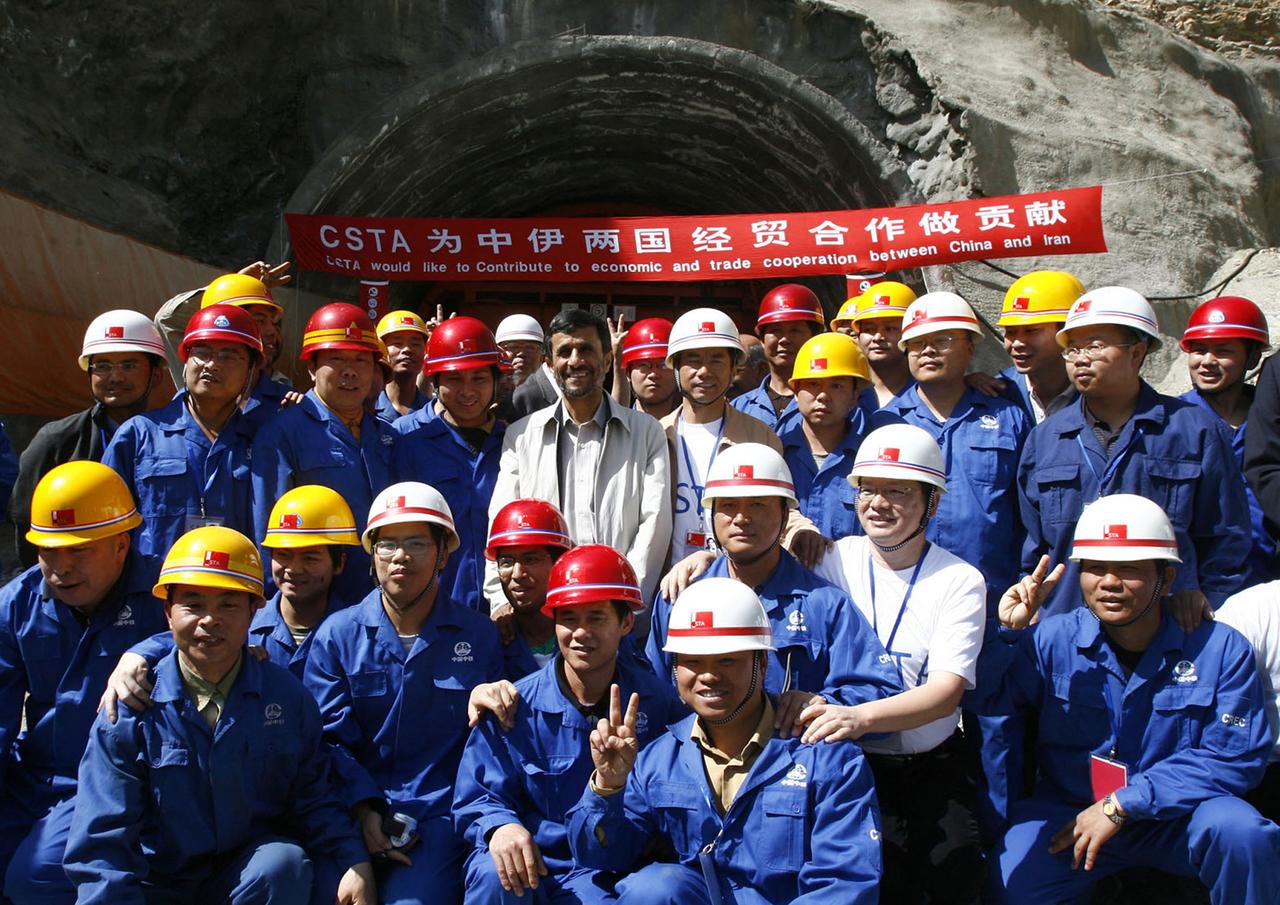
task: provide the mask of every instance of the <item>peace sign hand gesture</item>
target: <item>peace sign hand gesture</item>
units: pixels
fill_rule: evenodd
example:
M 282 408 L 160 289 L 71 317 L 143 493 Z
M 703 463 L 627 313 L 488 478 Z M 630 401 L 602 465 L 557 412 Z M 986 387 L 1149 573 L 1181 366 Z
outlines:
M 1024 629 L 1038 621 L 1040 606 L 1053 590 L 1065 569 L 1065 564 L 1060 563 L 1049 572 L 1050 557 L 1046 554 L 1042 556 L 1033 573 L 1012 586 L 1002 595 L 998 607 L 999 620 L 1002 626 L 1009 629 Z
M 602 719 L 590 735 L 590 748 L 595 770 L 594 782 L 599 788 L 609 791 L 622 789 L 635 762 L 639 747 L 636 732 L 636 725 L 640 698 L 635 692 L 631 696 L 624 716 L 621 705 L 621 693 L 618 684 L 613 684 L 610 691 L 610 719 Z

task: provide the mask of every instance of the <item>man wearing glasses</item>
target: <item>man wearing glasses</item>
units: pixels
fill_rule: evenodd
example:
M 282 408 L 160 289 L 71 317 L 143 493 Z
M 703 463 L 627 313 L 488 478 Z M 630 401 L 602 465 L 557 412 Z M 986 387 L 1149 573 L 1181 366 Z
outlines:
M 1042 607 L 1046 616 L 1078 607 L 1078 567 L 1066 557 L 1075 525 L 1086 504 L 1107 494 L 1134 493 L 1155 501 L 1171 518 L 1183 566 L 1174 580 L 1170 610 L 1188 632 L 1204 613 L 1241 587 L 1251 543 L 1248 506 L 1241 471 L 1232 454 L 1229 431 L 1215 416 L 1198 406 L 1156 393 L 1139 375 L 1144 360 L 1160 343 L 1155 313 L 1145 298 L 1132 289 L 1112 286 L 1086 292 L 1072 305 L 1063 329 L 1057 334 L 1071 379 L 1081 396 L 1080 401 L 1046 418 L 1029 436 L 1018 470 L 1021 511 L 1027 534 L 1022 556 L 1022 571 L 1030 573 L 1045 553 L 1068 569 Z
M 344 803 L 354 811 L 376 868 L 381 903 L 429 902 L 453 905 L 462 903 L 463 841 L 454 834 L 451 811 L 453 788 L 468 729 L 468 699 L 474 686 L 495 681 L 503 676 L 503 656 L 497 632 L 487 616 L 453 600 L 440 589 L 440 574 L 460 544 L 452 513 L 442 494 L 427 484 L 406 481 L 388 486 L 373 500 L 361 544 L 372 556 L 377 587 L 360 603 L 331 615 L 315 631 L 303 678 L 319 704 Z

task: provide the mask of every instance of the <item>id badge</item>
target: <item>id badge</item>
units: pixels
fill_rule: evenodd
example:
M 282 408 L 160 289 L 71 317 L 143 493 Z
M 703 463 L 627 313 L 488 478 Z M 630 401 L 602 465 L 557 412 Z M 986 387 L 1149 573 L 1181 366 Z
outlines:
M 187 514 L 185 517 L 185 524 L 184 533 L 199 528 L 213 526 L 223 526 L 225 523 L 225 519 L 219 517 L 209 516 L 203 516 L 196 514 Z
M 1091 755 L 1090 768 L 1093 800 L 1097 801 L 1127 785 L 1128 775 L 1128 766 L 1122 762 L 1100 755 Z
M 692 549 L 699 550 L 706 548 L 706 534 L 702 532 L 695 532 L 691 531 L 686 533 L 686 545 Z

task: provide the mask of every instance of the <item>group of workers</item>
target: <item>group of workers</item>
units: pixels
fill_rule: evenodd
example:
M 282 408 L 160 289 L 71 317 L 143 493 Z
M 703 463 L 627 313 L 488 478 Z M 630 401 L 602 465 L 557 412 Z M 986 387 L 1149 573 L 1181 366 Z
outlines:
M 811 289 L 785 283 L 762 298 L 753 335 L 716 308 L 618 325 L 567 305 L 546 324 L 512 314 L 493 332 L 477 318 L 391 311 L 376 324 L 356 305 L 329 303 L 309 317 L 300 347 L 313 386 L 300 394 L 279 373 L 282 268 L 259 263 L 170 300 L 157 314 L 107 311 L 88 325 L 79 364 L 88 373 L 92 408 L 44 427 L 22 454 L 10 508 L 25 569 L 0 592 L 0 902 L 27 903 L 1027 903 L 1081 901 L 1104 876 L 1137 865 L 1200 880 L 1214 903 L 1280 902 L 1280 565 L 1280 365 L 1261 362 L 1270 340 L 1264 313 L 1244 297 L 1213 298 L 1195 310 L 1181 340 L 1195 389 L 1177 399 L 1157 393 L 1140 374 L 1161 339 L 1151 304 L 1131 288 L 1086 288 L 1067 272 L 1032 271 L 1009 287 L 997 326 L 1014 365 L 994 377 L 971 369 L 984 324 L 961 296 L 879 281 L 828 318 Z M 180 389 L 165 407 L 147 405 L 169 367 Z

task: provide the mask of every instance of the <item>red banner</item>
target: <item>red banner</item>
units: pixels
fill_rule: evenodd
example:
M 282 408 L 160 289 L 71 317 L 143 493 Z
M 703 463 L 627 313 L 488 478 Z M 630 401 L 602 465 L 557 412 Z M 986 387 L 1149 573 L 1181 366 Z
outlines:
M 287 214 L 298 269 L 346 274 L 363 280 L 528 281 L 679 281 L 786 278 L 790 276 L 874 272 L 971 260 L 1106 252 L 1101 220 L 1101 186 L 1060 191 L 879 209 L 802 213 L 596 218 L 380 218 Z

